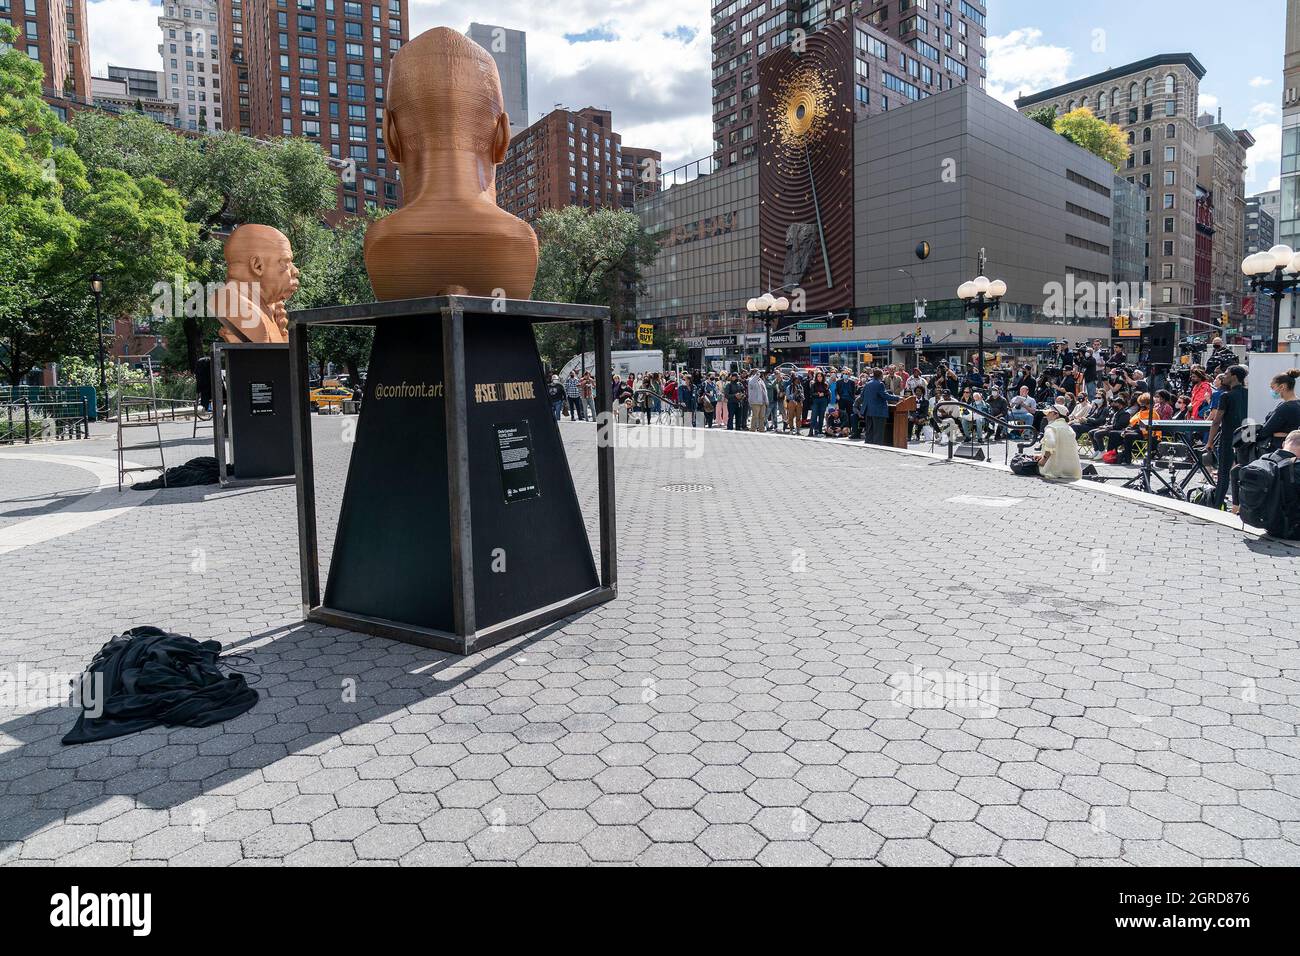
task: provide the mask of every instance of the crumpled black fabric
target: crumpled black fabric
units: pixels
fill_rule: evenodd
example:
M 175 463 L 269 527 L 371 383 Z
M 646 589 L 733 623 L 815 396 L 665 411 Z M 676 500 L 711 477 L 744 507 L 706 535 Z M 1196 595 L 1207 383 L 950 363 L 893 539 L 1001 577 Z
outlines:
M 214 456 L 199 456 L 181 465 L 166 469 L 166 487 L 182 487 L 213 484 L 219 482 L 219 468 Z M 160 477 L 147 481 L 135 483 L 129 486 L 136 490 L 149 490 L 160 489 L 164 487 L 163 479 Z
M 152 626 L 137 626 L 113 638 L 98 651 L 82 679 L 93 680 L 95 674 L 103 674 L 102 714 L 95 718 L 83 710 L 72 729 L 61 740 L 66 745 L 111 739 L 159 725 L 204 727 L 235 717 L 254 707 L 258 698 L 257 692 L 248 686 L 243 675 L 222 673 L 217 661 L 223 646 L 217 641 L 199 642 L 191 638 L 169 633 Z

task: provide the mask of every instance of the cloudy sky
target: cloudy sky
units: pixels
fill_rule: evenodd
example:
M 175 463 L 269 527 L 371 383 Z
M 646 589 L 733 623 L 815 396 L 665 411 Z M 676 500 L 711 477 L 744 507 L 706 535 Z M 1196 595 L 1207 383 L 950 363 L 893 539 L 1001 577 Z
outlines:
M 412 0 L 413 33 L 441 24 L 465 31 L 471 20 L 527 30 L 531 123 L 558 104 L 574 108 L 589 105 L 611 109 L 625 144 L 661 149 L 667 169 L 711 152 L 709 0 L 571 0 L 555 5 L 526 0 Z M 1259 141 L 1249 158 L 1247 194 L 1275 187 L 1280 166 L 1280 94 L 1285 0 L 1240 0 L 1234 8 L 1250 18 L 1232 23 L 1221 0 L 1093 0 L 1086 4 L 1036 0 L 988 0 L 988 92 L 1004 100 L 1162 52 L 1193 52 L 1208 69 L 1202 84 L 1202 108 L 1222 111 L 1225 123 L 1250 129 Z M 147 0 L 90 0 L 90 31 L 94 69 L 101 76 L 107 64 L 159 69 L 158 3 Z

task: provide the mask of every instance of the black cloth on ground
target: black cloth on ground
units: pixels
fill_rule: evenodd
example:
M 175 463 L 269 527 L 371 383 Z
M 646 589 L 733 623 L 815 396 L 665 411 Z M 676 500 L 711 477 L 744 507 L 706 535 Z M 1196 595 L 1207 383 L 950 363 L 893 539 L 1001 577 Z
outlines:
M 182 487 L 215 484 L 219 480 L 217 460 L 211 456 L 202 456 L 189 460 L 185 464 L 166 469 L 166 487 Z M 130 486 L 137 490 L 151 490 L 164 488 L 164 484 L 161 477 L 144 482 L 136 483 Z
M 64 745 L 106 740 L 157 726 L 204 727 L 238 716 L 256 705 L 258 693 L 247 685 L 243 674 L 223 674 L 218 662 L 222 647 L 218 641 L 201 642 L 151 626 L 137 626 L 115 636 L 98 651 L 82 678 L 98 697 L 81 701 L 83 705 L 94 704 L 103 711 L 96 717 L 83 710 L 72 729 L 61 739 Z M 102 675 L 102 688 L 94 685 L 95 675 Z

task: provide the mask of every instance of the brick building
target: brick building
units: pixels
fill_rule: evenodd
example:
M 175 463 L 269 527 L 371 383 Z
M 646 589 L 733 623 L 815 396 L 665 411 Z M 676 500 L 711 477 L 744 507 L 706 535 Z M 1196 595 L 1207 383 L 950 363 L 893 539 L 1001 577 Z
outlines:
M 497 202 L 502 208 L 530 222 L 543 210 L 575 205 L 587 208 L 630 208 L 633 184 L 639 180 L 642 159 L 654 158 L 657 170 L 659 152 L 629 147 L 626 160 L 619 133 L 614 131 L 610 111 L 587 107 L 576 111 L 557 108 L 512 138 L 506 157 L 497 172 Z
M 341 0 L 218 0 L 221 61 L 230 64 L 236 89 L 235 109 L 226 104 L 225 127 L 256 137 L 299 136 L 319 142 L 326 155 L 345 166 L 339 186 L 340 206 L 344 213 L 360 212 L 369 206 L 397 207 L 400 197 L 396 166 L 389 162 L 383 138 L 383 110 L 388 67 L 394 54 L 409 37 L 408 0 L 379 0 L 364 2 Z
M 66 95 L 88 99 L 92 96 L 86 0 L 0 0 L 0 18 L 12 24 L 18 33 L 14 46 L 42 65 L 44 72 L 43 85 L 48 95 L 57 97 Z

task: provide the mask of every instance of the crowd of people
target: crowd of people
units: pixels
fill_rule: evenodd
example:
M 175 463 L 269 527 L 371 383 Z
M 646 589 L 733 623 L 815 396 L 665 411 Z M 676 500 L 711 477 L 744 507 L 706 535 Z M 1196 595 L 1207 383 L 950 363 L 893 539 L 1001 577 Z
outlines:
M 1233 350 L 1216 337 L 1203 364 L 1180 367 L 1152 382 L 1119 346 L 1107 349 L 1099 339 L 1070 349 L 1062 345 L 1039 359 L 1013 359 L 983 371 L 975 362 L 960 370 L 947 362 L 920 360 L 913 368 L 897 363 L 858 370 L 786 367 L 771 370 L 733 366 L 731 371 L 653 372 L 612 379 L 615 412 L 621 419 L 670 420 L 692 427 L 779 432 L 887 444 L 891 405 L 910 395 L 917 407 L 909 413 L 908 436 L 911 441 L 989 441 L 1011 439 L 1024 444 L 1041 443 L 1036 456 L 1044 477 L 1078 478 L 1082 460 L 1090 457 L 1112 464 L 1134 464 L 1134 446 L 1149 439 L 1150 421 L 1208 420 L 1208 433 L 1198 442 L 1215 476 L 1211 505 L 1222 506 L 1228 493 L 1234 434 L 1246 416 L 1246 371 Z M 1295 393 L 1300 370 L 1290 370 L 1267 383 L 1280 402 L 1261 428 L 1261 453 L 1279 451 L 1288 433 L 1300 428 L 1300 402 Z M 548 392 L 556 419 L 566 412 L 574 419 L 595 417 L 595 380 L 591 372 L 574 372 L 563 380 L 553 375 Z

